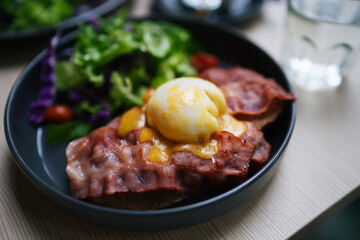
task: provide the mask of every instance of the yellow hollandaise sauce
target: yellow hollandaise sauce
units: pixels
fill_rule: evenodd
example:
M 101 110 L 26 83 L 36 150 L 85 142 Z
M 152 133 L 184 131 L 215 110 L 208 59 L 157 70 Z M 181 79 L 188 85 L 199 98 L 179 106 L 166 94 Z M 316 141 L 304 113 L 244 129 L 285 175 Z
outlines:
M 189 152 L 200 158 L 205 159 L 209 159 L 219 151 L 220 143 L 216 140 L 211 138 L 207 141 L 202 143 L 178 143 L 174 141 L 169 140 L 162 136 L 157 130 L 150 128 L 145 128 L 141 130 L 139 141 L 142 142 L 146 142 L 150 141 L 154 145 L 152 145 L 148 156 L 148 160 L 152 162 L 164 162 L 169 161 L 170 157 L 173 152 Z
M 118 135 L 120 138 L 124 138 L 132 131 L 136 129 L 138 129 L 145 126 L 145 115 L 143 111 L 140 107 L 134 107 L 124 113 L 120 121 L 118 129 Z
M 151 142 L 152 144 L 148 157 L 148 160 L 152 162 L 164 162 L 169 161 L 170 157 L 173 152 L 181 152 L 179 151 L 189 152 L 202 159 L 209 159 L 219 151 L 220 146 L 220 142 L 214 138 L 210 138 L 204 142 L 196 143 L 178 143 L 166 138 L 154 128 L 149 127 L 145 127 L 145 115 L 142 109 L 137 107 L 134 107 L 126 112 L 121 119 L 118 129 L 118 135 L 122 138 L 126 137 L 131 131 L 142 128 L 141 131 L 139 140 L 141 143 L 146 142 Z M 227 113 L 219 117 L 219 131 L 225 131 L 233 133 L 235 136 L 240 138 L 247 130 L 245 123 L 236 119 Z
M 210 82 L 199 78 L 180 78 L 168 82 L 162 85 L 155 91 L 144 101 L 146 110 L 136 107 L 129 110 L 123 115 L 119 123 L 118 132 L 119 137 L 124 138 L 132 131 L 137 129 L 141 129 L 139 140 L 142 143 L 151 141 L 152 145 L 147 159 L 152 162 L 164 162 L 169 161 L 171 154 L 175 152 L 189 152 L 202 159 L 209 159 L 215 155 L 220 149 L 220 141 L 212 137 L 214 132 L 219 131 L 226 131 L 232 133 L 237 137 L 241 137 L 247 130 L 245 123 L 236 119 L 226 112 L 226 101 L 220 89 Z

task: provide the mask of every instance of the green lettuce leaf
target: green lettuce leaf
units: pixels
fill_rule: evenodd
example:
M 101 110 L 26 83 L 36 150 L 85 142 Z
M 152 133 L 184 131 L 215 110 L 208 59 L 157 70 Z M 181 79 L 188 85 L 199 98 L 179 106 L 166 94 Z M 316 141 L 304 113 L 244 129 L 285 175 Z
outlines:
M 77 36 L 77 41 L 74 50 L 73 60 L 75 64 L 83 70 L 84 74 L 90 81 L 96 85 L 100 85 L 103 83 L 107 65 L 118 58 L 126 54 L 133 54 L 146 53 L 153 57 L 156 65 L 158 65 L 177 54 L 181 51 L 187 58 L 198 49 L 198 44 L 191 40 L 191 36 L 189 32 L 182 28 L 166 22 L 154 22 L 150 21 L 134 22 L 125 21 L 126 14 L 123 10 L 116 15 L 106 19 L 100 19 L 100 29 L 95 29 L 91 26 L 87 25 L 82 26 Z M 188 61 L 184 61 L 183 65 L 187 64 L 186 68 L 188 73 L 191 68 L 191 72 L 195 72 Z M 176 71 L 175 77 L 182 72 Z
M 168 58 L 162 61 L 158 64 L 157 73 L 152 82 L 151 83 L 152 88 L 156 88 L 168 81 L 178 77 L 193 76 L 197 74 L 196 70 L 190 65 L 190 61 L 188 56 L 185 53 L 181 52 L 177 52 L 173 54 Z
M 101 86 L 104 82 L 105 76 L 110 76 L 112 86 L 109 91 L 108 105 L 111 106 L 112 112 L 118 109 L 123 109 L 127 107 L 138 106 L 142 106 L 142 96 L 148 87 L 152 87 L 156 88 L 162 84 L 177 77 L 189 76 L 193 76 L 197 74 L 196 70 L 190 65 L 190 57 L 193 53 L 198 52 L 200 48 L 196 41 L 192 38 L 190 32 L 178 26 L 167 22 L 157 21 L 130 21 L 126 20 L 126 11 L 121 11 L 113 16 L 105 19 L 100 19 L 100 27 L 96 29 L 89 25 L 81 26 L 76 38 L 77 40 L 74 47 L 73 62 L 76 67 L 86 79 L 96 87 Z
M 118 72 L 113 72 L 111 77 L 111 81 L 113 85 L 113 86 L 110 90 L 109 99 L 108 101 L 111 108 L 113 109 L 122 108 L 126 108 L 134 106 L 141 106 L 142 104 L 142 98 L 146 90 L 146 87 L 140 87 L 135 91 L 133 91 L 133 86 L 131 81 L 130 78 L 121 76 Z
M 74 139 L 85 136 L 86 135 L 92 130 L 92 126 L 90 123 L 78 122 L 72 121 L 74 122 L 70 122 L 61 124 L 55 124 L 47 125 L 46 130 L 46 142 L 52 145 L 58 144 L 64 142 L 68 142 Z
M 81 102 L 76 107 L 76 112 L 83 113 L 88 113 L 92 115 L 95 115 L 101 109 L 101 105 L 100 103 L 93 105 L 92 105 L 87 101 L 83 101 Z
M 56 65 L 56 86 L 58 91 L 67 91 L 84 87 L 87 81 L 86 82 L 86 77 L 82 74 L 81 70 L 75 65 L 68 61 L 62 60 L 64 61 L 58 61 Z

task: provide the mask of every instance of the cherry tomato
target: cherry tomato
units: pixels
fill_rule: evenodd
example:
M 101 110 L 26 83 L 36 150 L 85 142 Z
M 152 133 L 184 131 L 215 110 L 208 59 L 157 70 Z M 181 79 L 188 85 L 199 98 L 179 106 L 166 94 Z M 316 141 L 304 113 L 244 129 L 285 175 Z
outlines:
M 64 105 L 54 105 L 48 108 L 47 108 L 44 114 L 45 120 L 48 123 L 65 123 L 71 120 L 73 115 L 72 111 L 71 110 L 68 106 Z
M 218 58 L 212 55 L 203 53 L 197 53 L 191 57 L 191 65 L 200 72 L 208 68 L 214 67 L 218 66 L 219 62 Z

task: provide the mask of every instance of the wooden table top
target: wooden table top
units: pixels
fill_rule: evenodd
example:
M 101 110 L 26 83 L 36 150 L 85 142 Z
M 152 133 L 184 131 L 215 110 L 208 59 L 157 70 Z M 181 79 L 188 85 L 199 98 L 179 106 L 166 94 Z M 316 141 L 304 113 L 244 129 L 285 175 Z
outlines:
M 360 146 L 360 96 L 358 92 L 360 88 L 360 60 L 358 59 L 342 86 L 335 91 L 322 93 L 310 93 L 295 89 L 297 98 L 297 118 L 294 132 L 278 170 L 270 182 L 252 198 L 234 210 L 213 220 L 191 227 L 170 231 L 146 233 L 123 232 L 90 225 L 65 214 L 55 208 L 41 196 L 23 175 L 13 160 L 4 135 L 3 121 L 1 121 L 0 136 L 0 239 L 85 239 L 108 238 L 135 239 L 271 239 L 300 238 L 345 206 L 360 194 L 360 159 L 357 151 Z M 253 21 L 238 26 L 255 42 L 277 60 L 279 60 L 284 33 L 285 13 L 285 3 L 281 1 L 265 1 L 261 16 Z M 39 50 L 45 47 L 46 43 L 39 41 L 37 46 L 20 52 L 13 49 L 3 49 L 0 53 L 0 118 L 3 119 L 6 101 L 10 90 L 16 79 L 28 61 L 36 55 Z M 142 4 L 135 4 L 139 9 L 132 11 L 134 15 L 146 14 Z

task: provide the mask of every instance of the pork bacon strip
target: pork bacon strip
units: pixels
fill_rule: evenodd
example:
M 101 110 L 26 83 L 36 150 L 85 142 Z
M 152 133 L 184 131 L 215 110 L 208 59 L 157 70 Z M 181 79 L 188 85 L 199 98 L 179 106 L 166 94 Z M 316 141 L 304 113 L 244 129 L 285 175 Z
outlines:
M 200 73 L 198 77 L 211 81 L 220 88 L 223 92 L 227 101 L 228 111 L 240 120 L 251 121 L 260 129 L 270 122 L 274 121 L 283 108 L 285 102 L 296 100 L 295 96 L 285 90 L 271 78 L 268 79 L 252 70 L 244 68 L 237 67 L 229 69 L 215 67 L 213 68 L 209 68 Z

